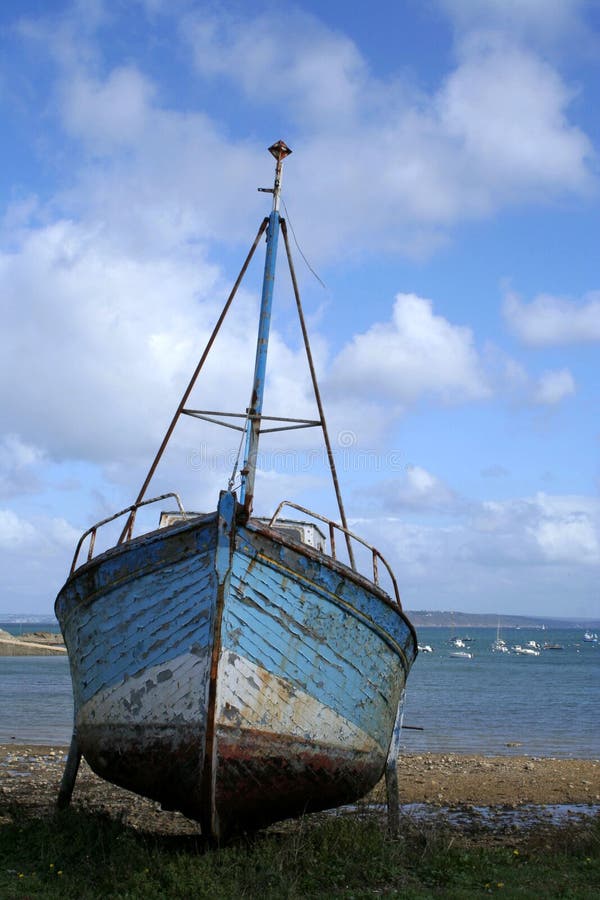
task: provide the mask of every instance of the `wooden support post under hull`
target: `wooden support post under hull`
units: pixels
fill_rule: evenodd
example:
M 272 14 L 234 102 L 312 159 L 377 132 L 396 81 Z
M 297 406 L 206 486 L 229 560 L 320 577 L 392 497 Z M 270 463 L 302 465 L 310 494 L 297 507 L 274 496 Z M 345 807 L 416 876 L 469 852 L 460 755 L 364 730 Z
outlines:
M 404 710 L 405 691 L 403 690 L 399 701 L 398 708 L 386 764 L 385 772 L 388 830 L 393 837 L 399 833 L 399 806 L 398 783 L 398 757 L 400 749 L 400 740 Z
M 57 801 L 57 807 L 59 810 L 64 809 L 69 806 L 71 799 L 82 755 L 80 749 L 76 730 L 74 729 L 69 749 L 67 760 L 61 781 Z

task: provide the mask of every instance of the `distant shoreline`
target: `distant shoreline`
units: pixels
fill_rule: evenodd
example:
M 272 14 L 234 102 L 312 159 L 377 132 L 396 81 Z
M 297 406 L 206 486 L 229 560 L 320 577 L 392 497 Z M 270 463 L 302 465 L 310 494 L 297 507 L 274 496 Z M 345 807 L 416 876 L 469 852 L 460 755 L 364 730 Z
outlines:
M 437 610 L 413 610 L 404 608 L 404 612 L 416 627 L 433 627 L 461 629 L 469 629 L 498 628 L 527 628 L 541 630 L 547 629 L 590 630 L 594 632 L 600 631 L 600 618 L 580 617 L 533 616 L 496 613 L 483 613 Z M 0 613 L 0 635 L 3 627 L 8 627 L 11 633 L 18 626 L 20 630 L 25 627 L 51 633 L 58 628 L 58 624 L 54 618 L 40 613 L 38 618 L 33 614 Z
M 16 636 L 0 629 L 0 657 L 45 656 L 61 656 L 67 654 L 62 635 L 51 632 L 31 632 Z
M 551 630 L 556 629 L 579 630 L 583 631 L 588 630 L 596 631 L 600 630 L 600 619 L 581 618 L 575 619 L 562 619 L 551 617 L 546 618 L 511 615 L 484 614 L 472 613 L 418 610 L 404 610 L 407 616 L 416 628 L 436 627 L 441 628 L 451 628 L 455 630 L 493 628 L 509 629 L 514 628 L 537 630 Z

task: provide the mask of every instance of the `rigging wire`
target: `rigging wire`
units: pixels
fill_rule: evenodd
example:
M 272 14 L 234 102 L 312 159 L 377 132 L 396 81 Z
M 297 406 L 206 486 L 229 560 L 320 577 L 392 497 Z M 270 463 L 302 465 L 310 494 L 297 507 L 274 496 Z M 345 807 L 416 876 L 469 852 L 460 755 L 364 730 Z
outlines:
M 295 244 L 303 260 L 310 271 L 323 288 L 323 289 L 329 293 L 329 289 L 310 264 L 307 259 L 300 246 L 296 237 L 292 222 L 284 199 L 281 198 L 286 215 L 287 220 L 288 220 Z
M 233 470 L 230 477 L 228 484 L 228 490 L 232 491 L 234 486 L 243 446 L 246 438 L 247 433 L 248 417 L 246 417 L 246 426 L 242 432 L 240 443 L 238 449 L 237 455 L 235 460 Z

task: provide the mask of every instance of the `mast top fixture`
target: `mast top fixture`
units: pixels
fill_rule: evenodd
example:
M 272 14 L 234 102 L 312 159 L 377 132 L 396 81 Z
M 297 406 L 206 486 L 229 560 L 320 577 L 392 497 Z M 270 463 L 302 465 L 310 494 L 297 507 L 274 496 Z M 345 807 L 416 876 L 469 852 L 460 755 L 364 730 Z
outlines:
M 273 155 L 275 159 L 279 162 L 292 153 L 292 150 L 287 146 L 283 140 L 279 140 L 272 145 L 268 148 L 269 152 Z
M 274 184 L 274 188 L 258 188 L 259 192 L 273 193 L 273 213 L 277 213 L 279 208 L 279 201 L 281 189 L 282 165 L 284 159 L 292 153 L 292 150 L 286 145 L 284 141 L 280 140 L 269 147 L 269 151 L 276 160 L 276 168 Z

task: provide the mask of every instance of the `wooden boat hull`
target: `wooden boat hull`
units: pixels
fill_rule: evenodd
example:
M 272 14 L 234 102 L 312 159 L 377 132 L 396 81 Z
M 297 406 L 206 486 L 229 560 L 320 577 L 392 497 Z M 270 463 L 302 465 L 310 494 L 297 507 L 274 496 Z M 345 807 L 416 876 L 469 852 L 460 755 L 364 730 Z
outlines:
M 74 571 L 57 598 L 56 611 L 69 653 L 75 701 L 75 723 L 80 749 L 96 774 L 200 821 L 203 833 L 216 838 L 308 811 L 342 805 L 366 794 L 383 773 L 405 679 L 417 650 L 412 626 L 382 591 L 346 566 L 255 523 L 235 525 L 235 497 L 224 492 L 216 514 L 160 530 L 117 547 Z

